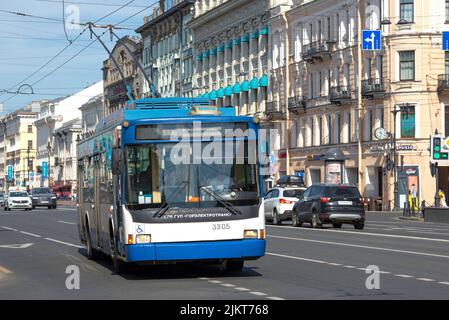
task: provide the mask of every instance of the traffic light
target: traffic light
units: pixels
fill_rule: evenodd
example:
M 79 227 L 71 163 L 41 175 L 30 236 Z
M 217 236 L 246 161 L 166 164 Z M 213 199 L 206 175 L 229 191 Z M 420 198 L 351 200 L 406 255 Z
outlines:
M 444 137 L 442 136 L 433 136 L 432 141 L 431 151 L 432 153 L 432 160 L 437 161 L 448 160 L 449 156 L 448 152 L 443 152 Z

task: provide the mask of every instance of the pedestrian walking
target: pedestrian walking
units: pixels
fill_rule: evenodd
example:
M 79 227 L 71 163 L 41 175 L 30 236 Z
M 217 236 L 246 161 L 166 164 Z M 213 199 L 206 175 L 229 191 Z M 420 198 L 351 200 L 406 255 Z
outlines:
M 416 185 L 413 183 L 411 187 L 410 193 L 411 197 L 411 204 L 410 209 L 411 207 L 412 212 L 417 212 L 419 209 L 419 202 Z
M 445 208 L 447 207 L 446 199 L 444 191 L 440 188 L 438 193 L 440 201 L 440 207 Z

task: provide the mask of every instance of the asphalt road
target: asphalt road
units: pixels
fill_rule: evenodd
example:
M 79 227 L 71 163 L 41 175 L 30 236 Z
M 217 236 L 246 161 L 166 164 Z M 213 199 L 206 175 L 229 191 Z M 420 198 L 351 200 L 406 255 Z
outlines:
M 288 299 L 449 299 L 449 225 L 402 221 L 389 214 L 368 214 L 366 230 L 356 231 L 350 226 L 344 226 L 340 231 L 329 228 L 317 230 L 308 227 L 294 228 L 286 222 L 280 226 L 267 225 L 267 255 L 256 261 L 248 261 L 242 273 L 222 273 L 218 267 L 189 264 L 176 266 L 136 267 L 124 276 L 114 275 L 109 260 L 90 261 L 84 256 L 85 249 L 79 244 L 75 209 L 61 208 L 57 210 L 38 209 L 30 212 L 20 211 L 0 212 L 0 299 L 209 299 L 226 300 L 269 299 L 273 300 Z M 66 289 L 66 267 L 74 264 L 80 268 L 80 290 L 70 290 Z M 380 289 L 368 290 L 365 285 L 368 275 L 365 269 L 373 264 L 380 269 Z

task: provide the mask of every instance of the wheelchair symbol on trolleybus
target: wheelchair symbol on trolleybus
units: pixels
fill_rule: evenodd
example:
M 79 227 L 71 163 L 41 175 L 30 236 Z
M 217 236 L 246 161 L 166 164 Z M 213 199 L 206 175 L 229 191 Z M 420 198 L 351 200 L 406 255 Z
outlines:
M 139 224 L 136 230 L 136 233 L 140 233 L 139 234 L 144 232 L 144 230 L 142 229 L 140 225 Z

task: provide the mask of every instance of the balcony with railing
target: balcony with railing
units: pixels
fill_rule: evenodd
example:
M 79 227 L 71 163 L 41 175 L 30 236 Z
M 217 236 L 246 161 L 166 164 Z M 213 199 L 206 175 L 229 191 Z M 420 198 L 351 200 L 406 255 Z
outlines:
M 302 50 L 302 56 L 303 60 L 313 63 L 316 59 L 322 61 L 326 56 L 330 56 L 334 43 L 329 41 L 317 41 L 309 44 L 303 45 Z
M 372 78 L 374 79 L 370 79 L 362 80 L 362 96 L 366 98 L 380 98 L 384 96 L 385 92 L 385 87 L 383 79 L 376 78 L 378 79 Z
M 351 103 L 352 96 L 351 93 L 350 88 L 347 86 L 335 86 L 337 87 L 332 87 L 330 88 L 329 97 L 330 102 L 338 105 L 347 104 Z
M 271 102 L 267 102 L 265 112 L 269 119 L 272 120 L 280 120 L 283 118 L 284 110 L 283 112 L 283 107 L 285 106 L 281 105 L 279 101 L 269 101 Z
M 449 92 L 449 74 L 440 74 L 442 75 L 438 75 L 438 87 L 437 89 L 439 93 L 445 92 Z
M 308 99 L 304 96 L 293 96 L 295 97 L 290 97 L 288 100 L 288 109 L 290 112 L 297 113 L 300 111 L 304 111 L 306 108 L 306 104 L 307 106 L 306 99 Z

